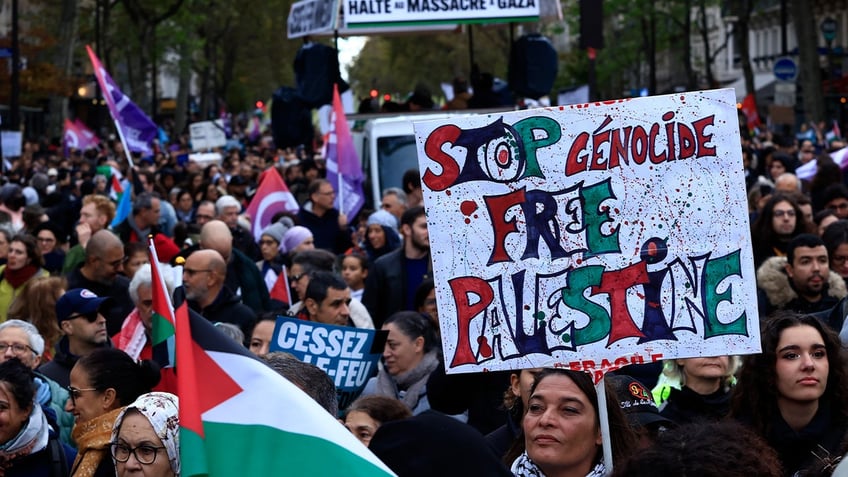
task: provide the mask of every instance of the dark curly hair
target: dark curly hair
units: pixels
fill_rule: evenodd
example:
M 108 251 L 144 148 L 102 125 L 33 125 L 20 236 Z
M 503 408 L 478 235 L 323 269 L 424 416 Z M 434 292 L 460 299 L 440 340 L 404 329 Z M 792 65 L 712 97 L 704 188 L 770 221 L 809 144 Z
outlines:
M 769 434 L 771 424 L 779 411 L 777 401 L 777 347 L 783 331 L 791 327 L 808 326 L 815 328 L 821 336 L 825 346 L 829 367 L 826 389 L 820 400 L 830 404 L 834 422 L 848 422 L 848 379 L 846 379 L 846 358 L 839 336 L 820 320 L 813 316 L 781 311 L 772 315 L 762 326 L 761 335 L 762 353 L 747 356 L 740 371 L 738 382 L 732 393 L 731 402 L 731 416 L 750 425 L 761 437 Z
M 779 477 L 783 475 L 778 455 L 763 439 L 741 424 L 731 421 L 701 422 L 687 424 L 661 433 L 654 445 L 640 452 L 615 469 L 614 477 L 650 477 L 660 475 L 715 477 Z

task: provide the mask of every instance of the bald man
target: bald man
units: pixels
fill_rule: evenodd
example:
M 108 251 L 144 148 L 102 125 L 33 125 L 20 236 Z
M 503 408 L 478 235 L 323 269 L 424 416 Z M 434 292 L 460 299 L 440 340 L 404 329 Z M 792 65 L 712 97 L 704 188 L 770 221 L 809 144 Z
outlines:
M 83 288 L 91 291 L 99 297 L 108 297 L 112 298 L 111 302 L 105 305 L 101 312 L 105 316 L 108 335 L 113 336 L 120 331 L 124 320 L 135 307 L 128 293 L 129 279 L 121 274 L 125 260 L 123 243 L 118 237 L 108 230 L 103 229 L 96 232 L 92 235 L 85 248 L 85 261 L 82 266 L 71 271 L 66 275 L 67 283 L 67 289 Z
M 227 272 L 227 264 L 219 252 L 209 249 L 203 249 L 193 253 L 187 258 L 183 268 L 183 284 L 187 301 L 190 308 L 196 311 L 213 323 L 220 322 L 238 325 L 247 337 L 250 331 L 256 319 L 256 315 L 253 310 L 241 303 L 240 299 L 224 283 Z
M 260 272 L 254 261 L 233 246 L 233 239 L 229 227 L 221 220 L 211 220 L 202 227 L 198 246 L 199 250 L 213 250 L 218 252 L 225 262 L 227 270 L 224 282 L 234 294 L 240 298 L 241 302 L 249 307 L 256 313 L 271 310 L 271 303 L 268 289 Z

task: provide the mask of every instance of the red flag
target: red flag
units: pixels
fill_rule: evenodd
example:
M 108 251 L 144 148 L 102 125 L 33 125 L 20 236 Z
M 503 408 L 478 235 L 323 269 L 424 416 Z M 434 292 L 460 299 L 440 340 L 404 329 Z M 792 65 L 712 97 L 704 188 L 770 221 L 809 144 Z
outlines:
M 290 305 L 292 304 L 291 297 L 286 269 L 286 267 L 284 266 L 275 283 L 270 292 L 270 298 L 283 302 Z
M 745 114 L 747 121 L 747 126 L 748 130 L 752 130 L 760 126 L 761 124 L 757 110 L 755 98 L 753 94 L 749 94 L 743 99 L 741 110 Z
M 299 207 L 295 198 L 291 193 L 275 168 L 268 168 L 260 178 L 260 184 L 247 209 L 247 213 L 250 217 L 252 224 L 252 232 L 256 243 L 260 240 L 262 231 L 270 224 L 274 215 L 280 212 L 297 212 Z

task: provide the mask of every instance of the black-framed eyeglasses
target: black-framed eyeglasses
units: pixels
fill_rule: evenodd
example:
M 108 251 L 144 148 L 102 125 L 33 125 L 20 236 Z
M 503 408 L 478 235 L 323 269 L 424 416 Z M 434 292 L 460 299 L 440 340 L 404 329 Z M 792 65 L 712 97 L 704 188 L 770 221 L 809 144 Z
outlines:
M 153 464 L 160 450 L 167 449 L 163 446 L 158 447 L 145 444 L 134 448 L 132 448 L 124 444 L 113 442 L 110 446 L 111 453 L 115 460 L 119 462 L 124 463 L 128 461 L 131 454 L 135 456 L 136 460 L 143 465 Z
M 98 390 L 95 388 L 85 388 L 81 389 L 70 385 L 67 388 L 71 400 L 74 407 L 76 407 L 76 400 L 83 392 L 96 391 Z
M 0 343 L 0 354 L 5 354 L 7 350 L 11 348 L 14 355 L 19 356 L 23 355 L 28 352 L 32 352 L 37 354 L 34 349 L 27 345 L 16 343 Z
M 198 273 L 206 272 L 207 273 L 214 271 L 210 269 L 195 269 L 183 268 L 183 273 L 191 277 L 197 274 Z
M 68 316 L 68 320 L 79 318 L 84 318 L 90 323 L 94 323 L 98 318 L 98 313 L 97 311 L 85 314 L 76 314 Z

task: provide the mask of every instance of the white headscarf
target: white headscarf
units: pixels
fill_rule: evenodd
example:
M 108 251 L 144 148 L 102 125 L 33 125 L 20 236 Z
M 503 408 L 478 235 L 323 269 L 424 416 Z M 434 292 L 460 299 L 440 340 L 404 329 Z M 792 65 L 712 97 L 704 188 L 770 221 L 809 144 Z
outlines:
M 124 417 L 129 410 L 134 409 L 147 418 L 165 448 L 169 458 L 170 466 L 176 477 L 180 477 L 179 438 L 179 428 L 178 397 L 172 394 L 163 392 L 151 392 L 140 396 L 131 404 L 126 407 L 118 416 L 113 427 L 111 441 L 115 443 Z

